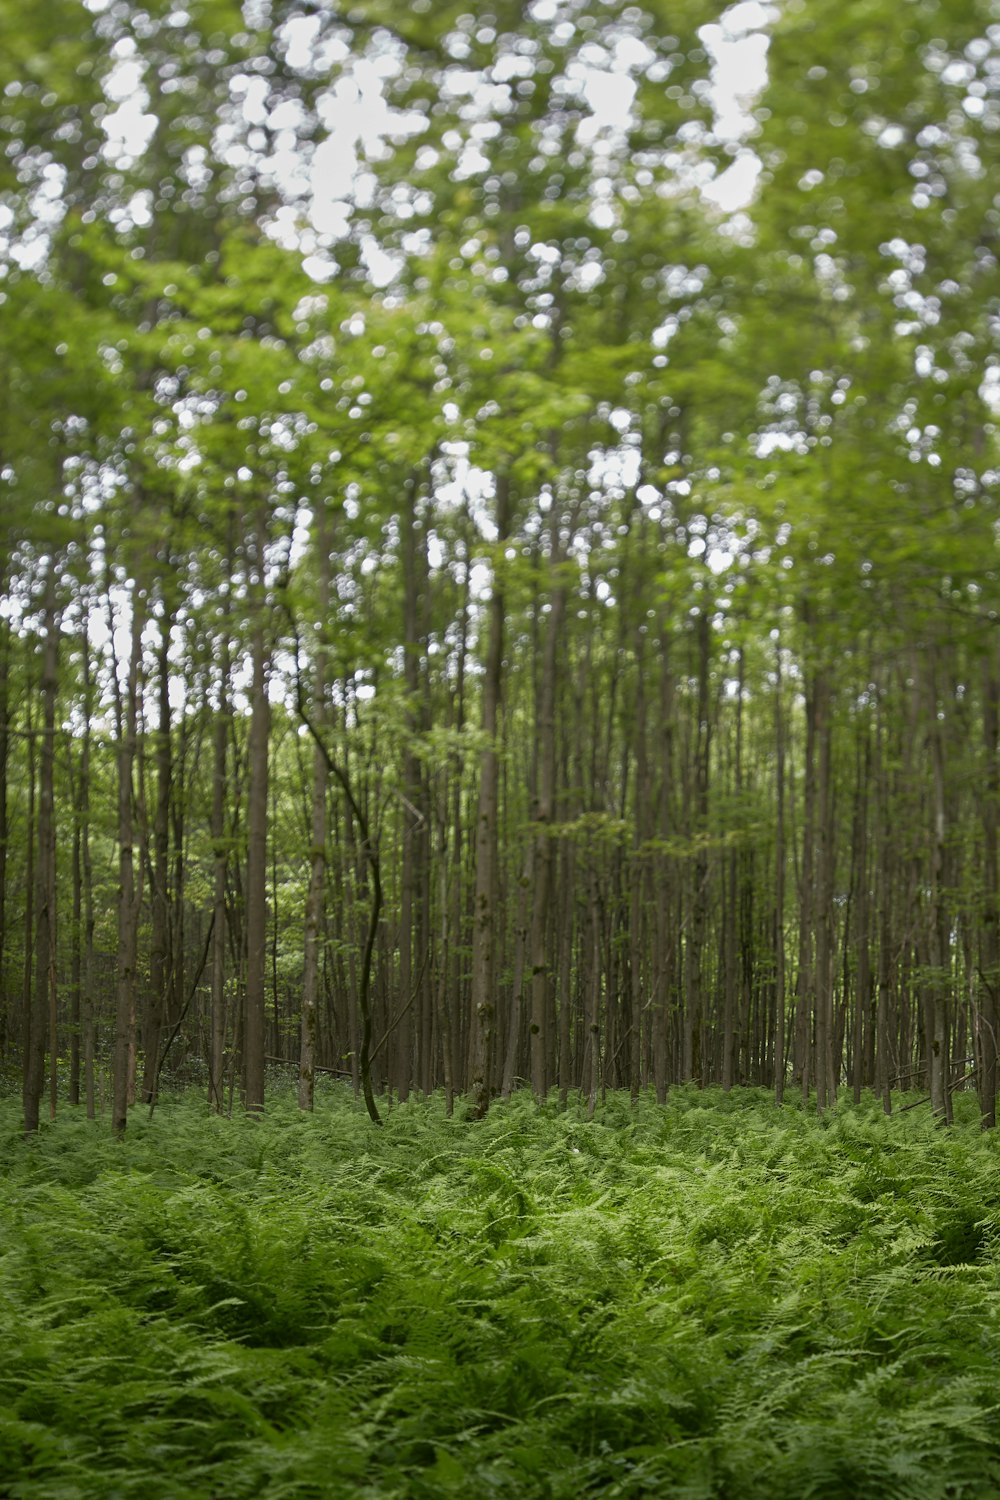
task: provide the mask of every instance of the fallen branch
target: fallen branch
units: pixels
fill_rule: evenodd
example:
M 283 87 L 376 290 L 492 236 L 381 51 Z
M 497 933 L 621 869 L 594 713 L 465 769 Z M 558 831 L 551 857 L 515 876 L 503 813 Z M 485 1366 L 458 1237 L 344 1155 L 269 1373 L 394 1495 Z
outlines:
M 975 1070 L 967 1073 L 961 1078 L 949 1084 L 947 1088 L 947 1093 L 952 1093 L 958 1089 L 961 1085 L 975 1077 Z M 896 1113 L 902 1113 L 918 1107 L 931 1101 L 932 1096 L 928 1095 L 916 1101 L 910 1103 L 899 1108 Z

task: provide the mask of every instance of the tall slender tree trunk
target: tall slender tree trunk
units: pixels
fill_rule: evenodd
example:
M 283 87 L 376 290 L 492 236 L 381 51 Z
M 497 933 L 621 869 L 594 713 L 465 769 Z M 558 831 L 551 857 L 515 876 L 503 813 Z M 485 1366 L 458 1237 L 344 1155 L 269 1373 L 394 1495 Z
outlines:
M 36 833 L 37 851 L 34 862 L 34 988 L 29 1007 L 24 1065 L 24 1124 L 27 1134 L 38 1130 L 45 1071 L 46 1036 L 51 1027 L 51 1010 L 55 973 L 55 828 L 54 823 L 55 721 L 58 663 L 58 631 L 55 562 L 51 559 L 47 569 L 43 613 L 44 639 L 41 676 L 42 728 Z
M 537 838 L 529 831 L 524 843 L 520 874 L 517 880 L 517 892 L 513 939 L 512 979 L 500 1096 L 506 1100 L 511 1097 L 519 1071 L 523 1066 L 526 994 L 530 998 L 530 938 L 531 916 L 534 905 L 534 866 Z M 539 646 L 541 614 L 541 591 L 536 580 L 532 593 L 530 651 L 532 690 L 532 713 L 537 727 L 539 715 L 540 663 L 542 653 Z M 528 804 L 534 816 L 538 802 L 539 745 L 535 735 L 530 748 L 526 784 Z M 532 552 L 533 572 L 537 581 L 541 570 L 537 546 Z M 528 1073 L 530 1078 L 531 1034 L 527 1037 Z
M 983 688 L 983 750 L 986 768 L 985 793 L 980 802 L 983 836 L 982 983 L 980 989 L 978 1036 L 978 1092 L 983 1128 L 996 1127 L 998 1039 L 1000 970 L 1000 861 L 998 857 L 998 822 L 1000 818 L 1000 677 L 997 653 L 994 647 L 985 664 Z
M 438 880 L 439 960 L 437 992 L 437 1011 L 446 1115 L 450 1118 L 453 1112 L 455 1088 L 452 1025 L 452 998 L 450 994 L 452 933 L 452 903 L 450 898 L 448 849 L 449 839 L 448 798 L 446 793 L 442 810 L 439 841 Z
M 9 620 L 0 619 L 0 1060 L 6 1057 L 11 1019 L 10 1012 L 11 998 L 8 968 L 7 883 L 9 832 L 9 775 L 11 711 L 10 699 L 11 629 Z M 6 582 L 1 582 L 0 592 L 6 592 Z
M 945 1120 L 950 1120 L 951 1105 L 947 999 L 950 980 L 950 932 L 945 900 L 946 856 L 946 834 L 947 830 L 943 734 L 937 711 L 938 695 L 935 675 L 931 667 L 927 675 L 927 705 L 926 709 L 932 768 L 932 829 L 930 849 L 930 898 L 928 929 L 928 954 L 932 971 L 926 989 L 925 1034 L 928 1056 L 928 1079 L 932 1111 Z
M 499 931 L 497 863 L 498 859 L 499 771 L 497 740 L 501 702 L 506 601 L 498 557 L 487 615 L 487 651 L 483 683 L 481 727 L 484 743 L 481 753 L 475 845 L 475 876 L 471 999 L 470 1062 L 470 1092 L 473 1114 L 482 1118 L 489 1107 L 492 1083 L 496 998 L 496 961 Z M 509 478 L 500 474 L 496 481 L 496 520 L 499 548 L 508 536 L 511 504 Z
M 424 655 L 427 578 L 426 525 L 420 519 L 418 481 L 415 474 L 408 479 L 401 517 L 401 540 L 403 575 L 403 670 L 409 734 L 403 760 L 404 805 L 402 812 L 403 836 L 401 879 L 399 1022 L 395 1040 L 397 1087 L 401 1099 L 405 1099 L 413 1081 L 428 1092 L 430 1075 L 429 997 L 430 947 L 428 870 L 430 817 L 423 768 L 417 749 L 418 737 L 427 729 L 428 711 L 426 700 Z
M 853 1024 L 852 1063 L 852 1094 L 854 1104 L 860 1104 L 862 1088 L 865 1082 L 865 1038 L 871 1024 L 871 989 L 869 837 L 871 761 L 870 730 L 866 722 L 864 729 L 864 748 L 859 758 L 857 803 L 856 870 L 856 916 L 857 978 Z
M 224 1065 L 227 1022 L 226 1007 L 226 951 L 228 932 L 227 894 L 227 873 L 230 847 L 226 827 L 227 753 L 232 720 L 229 700 L 231 595 L 228 588 L 224 594 L 219 647 L 218 700 L 212 728 L 213 754 L 211 828 L 213 855 L 213 906 L 214 916 L 212 937 L 208 1104 L 218 1113 L 224 1108 Z M 230 513 L 227 552 L 232 560 L 234 520 Z
M 328 771 L 326 759 L 320 744 L 313 744 L 311 819 L 311 868 L 305 922 L 298 1094 L 299 1108 L 312 1111 L 314 1104 L 320 941 L 324 914 L 327 870 L 327 799 Z M 327 654 L 324 632 L 330 609 L 330 545 L 325 512 L 321 505 L 317 521 L 316 547 L 317 555 L 317 610 L 321 625 L 315 656 L 313 696 L 317 727 L 322 736 L 326 728 Z
M 590 940 L 590 961 L 586 978 L 586 1034 L 584 1046 L 585 1074 L 585 1088 L 587 1100 L 587 1120 L 593 1119 L 601 1081 L 601 939 L 600 900 L 597 851 L 591 850 L 588 862 L 590 866 L 588 935 Z
M 266 597 L 266 506 L 260 503 L 255 519 L 254 544 L 251 705 L 248 756 L 246 901 L 246 943 L 247 963 L 244 1029 L 244 1101 L 247 1112 L 260 1113 L 264 1108 L 265 1043 L 266 1027 L 265 994 L 267 922 L 267 857 L 270 711 L 267 689 L 268 655 L 265 617 Z
M 707 1082 L 710 1069 L 710 1058 L 704 1024 L 707 999 L 704 988 L 703 965 L 708 912 L 709 861 L 704 842 L 708 819 L 711 735 L 709 684 L 711 627 L 707 614 L 701 611 L 696 624 L 697 673 L 698 687 L 694 761 L 695 831 L 697 846 L 694 858 L 686 970 L 686 1007 L 682 1066 L 686 1080 L 698 1075 L 702 1083 Z
M 812 712 L 815 718 L 815 733 L 818 741 L 816 897 L 814 908 L 816 967 L 815 1015 L 817 1107 L 821 1112 L 835 1103 L 837 1082 L 834 1061 L 833 931 L 833 887 L 835 858 L 833 817 L 831 692 L 826 670 L 817 673 L 813 686 Z
M 95 921 L 93 894 L 93 866 L 90 830 L 90 802 L 93 682 L 89 654 L 84 652 L 84 721 L 81 748 L 80 777 L 81 860 L 83 935 L 83 959 L 81 1016 L 83 1036 L 83 1072 L 86 1114 L 89 1120 L 96 1117 L 95 1063 L 96 1054 L 95 953 L 94 945 Z
M 518 889 L 514 932 L 510 1013 L 506 1038 L 501 1086 L 501 1095 L 506 1101 L 512 1095 L 517 1077 L 522 1035 L 522 1013 L 524 1002 L 530 918 L 529 909 L 532 898 L 535 840 L 530 836 L 525 843 L 523 861 L 517 883 Z
M 654 1077 L 657 1100 L 661 1107 L 666 1101 L 670 1074 L 672 1030 L 674 1018 L 674 986 L 678 947 L 678 924 L 674 919 L 675 898 L 675 864 L 665 852 L 656 856 L 656 948 L 654 966 L 655 1003 L 653 1021 Z M 659 635 L 660 671 L 658 715 L 658 728 L 660 773 L 655 830 L 664 845 L 674 831 L 673 822 L 675 765 L 674 748 L 674 684 L 670 647 L 670 623 L 664 611 L 660 617 Z
M 127 680 L 124 702 L 119 701 L 118 800 L 119 886 L 118 895 L 115 1026 L 112 1077 L 112 1132 L 120 1138 L 126 1130 L 130 1087 L 130 1064 L 133 1047 L 138 913 L 134 858 L 133 775 L 137 741 L 139 677 L 141 661 L 144 602 L 136 584 L 131 596 L 131 633 Z
M 557 666 L 566 602 L 566 586 L 561 575 L 562 556 L 559 507 L 554 496 L 551 505 L 550 575 L 552 581 L 550 607 L 546 622 L 537 704 L 538 785 L 534 816 L 533 896 L 529 952 L 531 980 L 530 1024 L 530 1065 L 532 1089 L 537 1100 L 544 1099 L 548 1085 L 546 1062 L 548 1049 L 550 968 L 547 950 L 550 896 L 554 853 L 554 845 L 550 830 L 554 809 L 556 756 L 555 715 L 557 688 Z
M 561 850 L 562 879 L 561 884 L 561 914 L 558 977 L 559 1010 L 558 1015 L 558 1072 L 560 1108 L 565 1109 L 568 1103 L 568 1095 L 572 1082 L 572 1027 L 571 1022 L 574 1005 L 574 982 L 573 949 L 575 903 L 574 892 L 576 869 L 576 852 L 572 840 L 566 839 Z
M 728 917 L 725 934 L 725 984 L 721 1080 L 723 1091 L 730 1092 L 733 1086 L 736 1063 L 736 1031 L 740 989 L 740 978 L 738 965 L 739 905 L 739 850 L 735 847 L 730 853 L 728 863 Z M 737 807 L 742 803 L 742 761 L 743 713 L 745 656 L 741 646 L 739 653 L 736 712 L 737 716 L 734 773 L 734 785 Z
M 875 882 L 878 897 L 878 936 L 875 1056 L 875 1087 L 881 1098 L 885 1115 L 891 1114 L 890 1014 L 892 974 L 892 871 L 888 773 L 886 765 L 886 730 L 881 694 L 878 703 L 875 743 L 876 763 L 875 775 L 876 823 L 878 833 Z
M 637 1100 L 643 1081 L 643 1033 L 648 1004 L 644 970 L 648 960 L 648 927 L 645 902 L 648 865 L 646 846 L 651 834 L 652 792 L 649 766 L 646 679 L 646 627 L 644 621 L 635 631 L 636 686 L 635 707 L 635 733 L 636 767 L 634 838 L 629 900 L 630 1045 L 630 1089 L 633 1102 Z
M 70 1040 L 69 1104 L 75 1108 L 80 1101 L 82 984 L 83 957 L 82 838 L 78 789 L 75 789 L 73 813 L 72 871 L 72 932 L 71 955 Z
M 185 782 L 188 746 L 192 725 L 191 717 L 183 716 L 178 727 L 177 750 L 174 762 L 175 773 L 171 812 L 173 855 L 173 877 L 168 908 L 168 955 L 170 962 L 166 980 L 167 996 L 164 1025 L 171 1026 L 171 1015 L 180 1018 L 189 1002 L 185 979 L 185 882 L 189 863 L 185 835 L 185 819 L 189 803 Z
M 795 1018 L 795 1074 L 800 1083 L 803 1101 L 808 1101 L 810 1085 L 810 1064 L 814 993 L 816 984 L 816 967 L 814 963 L 817 911 L 815 878 L 817 831 L 817 782 L 816 755 L 817 723 L 814 690 L 807 692 L 803 808 L 802 849 L 799 884 L 799 931 Z
M 141 1094 L 143 1103 L 151 1105 L 154 1101 L 170 975 L 169 952 L 169 837 L 173 766 L 169 685 L 169 651 L 172 614 L 164 602 L 156 658 L 158 723 L 155 744 L 156 798 L 149 863 L 151 889 L 151 927 L 149 961 L 149 980 L 143 1019 L 143 1076 Z
M 775 848 L 774 950 L 775 954 L 775 1021 L 772 1039 L 775 1099 L 777 1105 L 783 1105 L 786 1079 L 786 1014 L 785 891 L 786 863 L 785 818 L 785 762 L 786 758 L 785 719 L 783 706 L 782 645 L 779 637 L 775 645 L 775 801 L 776 805 Z
M 32 694 L 28 694 L 25 717 L 27 786 L 25 882 L 22 985 L 21 990 L 21 1022 L 23 1085 L 26 1101 L 29 1087 L 40 1095 L 40 1085 L 36 1086 L 33 1079 L 29 1084 L 29 1072 L 33 1046 L 33 1021 L 35 1008 L 33 993 L 35 930 L 35 883 L 37 812 L 37 760 L 36 731 L 32 707 Z M 32 1106 L 37 1120 L 38 1103 Z M 27 1102 L 24 1109 L 27 1118 Z

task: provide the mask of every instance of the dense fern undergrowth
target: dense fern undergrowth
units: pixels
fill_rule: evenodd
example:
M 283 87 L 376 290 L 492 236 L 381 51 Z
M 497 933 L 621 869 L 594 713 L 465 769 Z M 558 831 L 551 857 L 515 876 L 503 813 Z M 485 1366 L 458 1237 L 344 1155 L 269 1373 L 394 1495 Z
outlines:
M 609 1096 L 593 1122 L 518 1098 L 479 1123 L 447 1118 L 439 1099 L 397 1105 L 378 1132 L 349 1094 L 330 1085 L 309 1118 L 279 1095 L 263 1120 L 211 1118 L 193 1094 L 165 1100 L 152 1121 L 135 1118 L 122 1145 L 68 1111 L 34 1141 L 22 1141 L 14 1103 L 0 1105 L 4 1167 L 0 1202 L 0 1495 L 42 1500 L 279 1497 L 540 1497 L 618 1496 L 763 1497 L 996 1497 L 1000 1484 L 1000 1146 L 979 1133 L 972 1099 L 959 1099 L 955 1129 L 939 1130 L 920 1108 L 885 1121 L 874 1104 L 817 1118 L 794 1106 L 778 1111 L 763 1094 L 674 1091 L 665 1107 Z

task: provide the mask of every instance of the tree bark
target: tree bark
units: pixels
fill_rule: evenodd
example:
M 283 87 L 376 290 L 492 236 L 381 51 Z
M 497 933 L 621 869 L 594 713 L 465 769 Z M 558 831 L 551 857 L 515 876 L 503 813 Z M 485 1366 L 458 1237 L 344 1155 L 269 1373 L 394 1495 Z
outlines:
M 327 872 L 327 797 L 328 775 L 326 759 L 320 746 L 314 743 L 312 775 L 310 877 L 305 919 L 298 1095 L 299 1108 L 312 1111 L 314 1102 L 320 939 L 323 922 Z M 326 725 L 327 653 L 324 634 L 330 607 L 330 544 L 322 501 L 317 520 L 317 605 L 320 627 L 315 656 L 313 690 L 317 727 L 322 735 Z
M 214 919 L 212 945 L 210 1043 L 209 1048 L 209 1103 L 216 1112 L 221 1112 L 224 1104 L 224 1058 L 226 1027 L 226 999 L 225 990 L 226 968 L 227 916 L 226 890 L 228 855 L 225 820 L 227 777 L 227 750 L 230 722 L 228 695 L 229 670 L 228 594 L 220 650 L 218 701 L 213 724 L 213 759 L 211 833 L 213 852 L 213 903 Z
M 857 802 L 856 871 L 856 917 L 857 977 L 853 1024 L 852 1063 L 852 1094 L 854 1105 L 860 1105 L 862 1088 L 865 1082 L 865 1038 L 871 1023 L 870 887 L 869 876 L 869 837 L 871 758 L 870 732 L 866 722 L 864 729 L 864 747 L 859 757 Z
M 397 1092 L 405 1100 L 413 1080 L 427 1093 L 430 1082 L 429 989 L 430 953 L 428 869 L 430 817 L 423 768 L 415 747 L 428 722 L 424 665 L 427 574 L 426 529 L 418 513 L 418 483 L 416 474 L 409 477 L 401 519 L 401 541 L 403 576 L 403 668 L 408 734 L 403 757 L 402 858 L 401 874 L 399 1022 L 395 1040 Z
M 833 889 L 835 862 L 832 769 L 832 728 L 830 683 L 825 669 L 817 672 L 812 689 L 812 707 L 818 744 L 816 897 L 814 906 L 816 975 L 815 1015 L 817 1108 L 821 1113 L 836 1102 L 837 1077 L 834 1062 L 833 931 Z
M 44 639 L 41 676 L 42 720 L 41 754 L 39 764 L 37 818 L 35 834 L 37 850 L 34 862 L 34 985 L 26 1030 L 28 1044 L 25 1051 L 24 1096 L 24 1126 L 27 1134 L 38 1130 L 45 1069 L 46 1035 L 51 1029 L 51 1008 L 55 978 L 55 828 L 54 824 L 55 716 L 58 664 L 58 639 L 59 623 L 56 602 L 55 560 L 50 560 L 47 568 L 43 612 Z M 50 1114 L 54 1112 L 54 1101 L 50 1100 Z
M 11 1019 L 10 1012 L 11 997 L 8 970 L 7 883 L 9 831 L 9 775 L 11 712 L 10 689 L 11 654 L 11 628 L 8 620 L 0 618 L 0 1059 L 6 1057 Z
M 169 851 L 170 807 L 173 773 L 171 710 L 169 692 L 169 650 L 172 616 L 165 603 L 159 624 L 160 634 L 156 655 L 158 724 L 155 743 L 156 799 L 148 865 L 150 873 L 152 918 L 149 957 L 149 980 L 143 1022 L 143 1074 L 141 1097 L 144 1104 L 153 1104 L 170 976 L 169 953 Z
M 118 694 L 119 749 L 118 754 L 118 820 L 119 872 L 115 1023 L 112 1081 L 112 1132 L 119 1137 L 125 1134 L 129 1101 L 130 1063 L 133 1044 L 138 915 L 133 842 L 133 771 L 137 744 L 138 698 L 144 616 L 144 603 L 138 587 L 134 584 L 131 597 L 131 629 L 127 680 L 124 702 Z
M 723 1090 L 728 1093 L 733 1087 L 736 1064 L 736 1032 L 740 987 L 738 963 L 739 907 L 739 848 L 734 848 L 730 853 L 728 863 L 728 916 L 725 935 L 725 991 L 723 1025 L 721 1082 Z M 734 772 L 734 785 L 737 809 L 742 805 L 742 778 L 743 703 L 744 695 L 744 652 L 741 646 L 739 654 L 736 713 L 737 717 Z
M 775 867 L 774 932 L 775 974 L 775 1022 L 772 1035 L 775 1099 L 776 1105 L 783 1106 L 786 1076 L 786 1014 L 785 891 L 786 865 L 785 825 L 785 770 L 786 748 L 782 685 L 782 648 L 780 637 L 775 644 L 775 795 L 776 811 L 774 863 Z
M 534 825 L 533 896 L 529 951 L 531 982 L 530 1019 L 530 1065 L 532 1089 L 539 1102 L 545 1097 L 549 1081 L 546 1072 L 549 1014 L 548 998 L 550 969 L 547 950 L 549 907 L 554 851 L 550 828 L 554 810 L 556 757 L 555 714 L 558 677 L 558 658 L 566 601 L 566 585 L 561 573 L 563 560 L 558 503 L 552 496 L 550 556 L 551 600 L 545 628 L 537 707 L 536 741 L 538 752 L 538 786 L 532 821 Z
M 998 820 L 1000 816 L 1000 675 L 995 647 L 988 657 L 984 668 L 983 691 L 983 751 L 986 769 L 985 792 L 980 804 L 983 833 L 983 906 L 981 947 L 982 953 L 982 981 L 979 992 L 977 1083 L 983 1129 L 996 1127 L 996 1112 L 998 1045 L 997 1030 L 1000 1013 L 997 990 L 1000 985 L 1000 860 L 998 856 Z
M 265 994 L 267 922 L 267 863 L 270 709 L 267 690 L 268 655 L 265 619 L 266 593 L 266 507 L 262 502 L 255 517 L 253 567 L 252 671 L 248 760 L 246 898 L 246 943 L 247 963 L 244 1029 L 244 1104 L 249 1113 L 262 1113 L 264 1108 L 265 1039 L 266 1027 Z
M 950 981 L 950 932 L 945 900 L 947 818 L 946 814 L 943 733 L 938 716 L 938 693 L 934 671 L 932 666 L 927 671 L 926 711 L 932 766 L 932 824 L 930 846 L 930 899 L 928 917 L 928 954 L 932 971 L 926 988 L 925 1037 L 928 1055 L 928 1080 L 932 1112 L 950 1122 L 951 1096 L 948 1086 L 950 1071 L 948 1036 L 947 998 Z
M 496 961 L 499 923 L 497 877 L 499 805 L 499 769 L 497 741 L 502 695 L 504 638 L 506 602 L 501 572 L 502 560 L 497 557 L 488 612 L 487 650 L 482 693 L 481 728 L 484 744 L 481 752 L 476 830 L 470 1044 L 470 1091 L 473 1116 L 482 1118 L 488 1110 L 493 1080 L 493 1048 L 496 1008 Z M 496 482 L 497 549 L 501 549 L 508 534 L 510 519 L 510 484 L 506 475 L 498 475 Z

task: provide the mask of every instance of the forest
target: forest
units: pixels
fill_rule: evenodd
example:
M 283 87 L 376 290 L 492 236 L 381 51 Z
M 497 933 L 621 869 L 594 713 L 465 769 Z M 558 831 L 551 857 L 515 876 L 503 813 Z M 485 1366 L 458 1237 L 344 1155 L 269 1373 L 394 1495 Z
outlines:
M 1000 1493 L 1000 1203 L 996 1127 L 1000 963 L 1000 19 L 988 0 L 137 0 L 0 0 L 0 1342 L 0 1497 L 402 1500 L 443 1495 L 988 1499 Z
M 1000 971 L 998 545 L 997 29 L 987 0 L 761 4 L 584 4 L 384 6 L 47 0 L 26 13 L 5 6 L 0 227 L 3 401 L 0 405 L 0 1048 L 31 1133 L 63 1096 L 120 1132 L 166 1083 L 201 1088 L 215 1110 L 263 1109 L 267 1076 L 293 1076 L 307 1110 L 320 1074 L 349 1080 L 377 1121 L 385 1101 L 440 1090 L 478 1115 L 519 1088 L 586 1099 L 688 1083 L 799 1092 L 825 1112 L 842 1092 L 925 1087 L 935 1115 L 950 1120 L 955 1090 L 976 1087 L 983 1124 L 994 1125 Z

